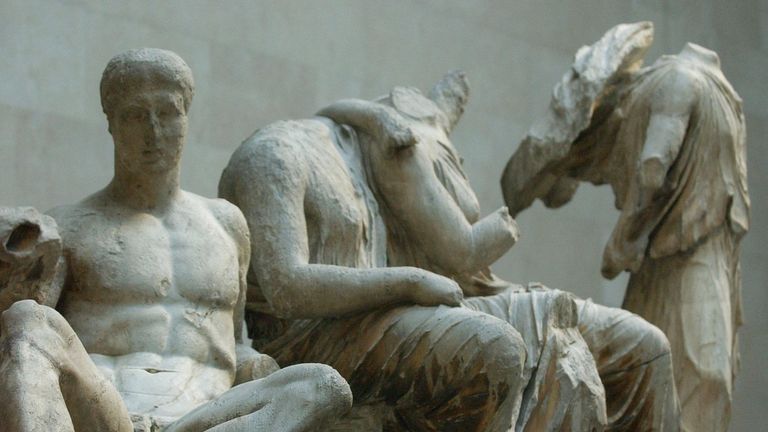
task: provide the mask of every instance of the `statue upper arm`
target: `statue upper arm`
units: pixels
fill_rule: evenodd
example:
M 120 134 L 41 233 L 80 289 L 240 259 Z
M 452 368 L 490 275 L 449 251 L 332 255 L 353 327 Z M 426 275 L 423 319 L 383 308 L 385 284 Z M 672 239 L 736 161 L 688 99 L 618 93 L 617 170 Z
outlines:
M 230 199 L 240 207 L 250 229 L 251 258 L 250 262 L 252 275 L 256 276 L 263 295 L 271 303 L 273 291 L 286 283 L 286 278 L 290 278 L 293 266 L 308 263 L 308 238 L 304 210 L 306 176 L 305 165 L 299 157 L 300 153 L 289 144 L 278 142 L 257 142 L 227 168 L 222 183 L 226 180 L 230 187 L 223 196 Z

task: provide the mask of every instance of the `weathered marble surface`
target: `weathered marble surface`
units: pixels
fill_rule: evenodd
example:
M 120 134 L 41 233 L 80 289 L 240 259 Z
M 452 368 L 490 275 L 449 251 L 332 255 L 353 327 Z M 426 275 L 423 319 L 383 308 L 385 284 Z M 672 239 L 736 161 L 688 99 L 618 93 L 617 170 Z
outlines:
M 571 151 L 572 144 L 592 122 L 593 117 L 602 115 L 598 109 L 603 99 L 612 95 L 611 89 L 628 79 L 630 74 L 641 66 L 643 59 L 653 40 L 653 26 L 649 21 L 632 24 L 621 24 L 611 29 L 596 44 L 579 48 L 572 65 L 555 86 L 549 106 L 545 112 L 531 128 L 506 166 L 501 180 L 504 199 L 509 208 L 511 214 L 515 215 L 532 204 L 535 199 L 541 199 L 548 207 L 556 207 L 564 204 L 572 197 L 578 184 L 576 180 L 553 174 L 550 167 L 566 157 Z
M 58 221 L 60 243 L 50 219 L 28 211 L 24 217 L 35 222 L 18 223 L 20 211 L 2 212 L 1 229 L 16 227 L 5 239 L 3 254 L 14 253 L 10 282 L 0 293 L 39 299 L 35 292 L 17 294 L 18 274 L 49 277 L 49 273 L 28 271 L 20 252 L 43 253 L 45 271 L 61 257 L 62 265 L 43 299 L 56 309 L 28 300 L 18 301 L 2 314 L 0 333 L 0 414 L 2 431 L 127 431 L 161 427 L 166 431 L 314 430 L 346 412 L 351 404 L 350 388 L 337 372 L 325 365 L 299 365 L 274 372 L 275 362 L 244 344 L 242 328 L 250 247 L 247 225 L 239 209 L 222 200 L 207 199 L 179 189 L 179 163 L 187 132 L 187 113 L 195 90 L 190 69 L 175 53 L 156 49 L 130 50 L 113 58 L 106 67 L 101 84 L 102 103 L 115 146 L 115 176 L 106 187 L 74 205 L 58 207 L 49 212 Z M 42 226 L 41 235 L 33 236 L 36 226 Z
M 494 277 L 486 267 L 514 244 L 518 230 L 504 208 L 481 220 L 476 199 L 448 137 L 468 98 L 468 86 L 462 74 L 451 74 L 439 82 L 427 98 L 415 89 L 399 87 L 378 101 L 344 100 L 325 108 L 313 119 L 275 123 L 257 131 L 238 148 L 221 177 L 219 194 L 242 208 L 250 227 L 254 253 L 249 274 L 250 330 L 262 349 L 283 364 L 312 360 L 332 365 L 350 382 L 358 406 L 378 408 L 383 402 L 391 408 L 382 421 L 389 427 L 411 430 L 496 430 L 591 429 L 613 428 L 677 430 L 679 420 L 667 340 L 659 330 L 630 313 L 577 300 L 560 291 L 514 285 Z M 474 391 L 494 395 L 469 404 Z M 609 392 L 610 406 L 605 407 L 601 377 Z M 468 298 L 463 300 L 454 282 L 454 278 Z
M 611 279 L 624 270 L 632 273 L 623 306 L 660 327 L 671 340 L 677 389 L 682 406 L 684 431 L 726 431 L 730 418 L 734 379 L 738 366 L 737 328 L 741 325 L 739 242 L 749 227 L 749 202 L 746 179 L 746 134 L 741 99 L 722 74 L 717 53 L 690 43 L 677 55 L 660 57 L 654 64 L 640 68 L 644 56 L 631 56 L 631 63 L 621 59 L 626 43 L 611 36 L 635 29 L 653 30 L 645 23 L 614 27 L 598 44 L 580 49 L 573 67 L 556 88 L 544 127 L 534 126 L 510 160 L 501 182 L 506 201 L 515 214 L 538 198 L 552 208 L 568 203 L 580 181 L 611 185 L 621 214 L 604 252 L 602 274 Z M 583 67 L 583 52 L 598 60 Z M 636 53 L 644 54 L 651 40 L 649 35 Z M 598 72 L 575 74 L 576 69 Z
M 522 378 L 526 354 L 523 342 L 513 328 L 486 314 L 436 305 L 458 305 L 462 296 L 459 286 L 451 279 L 414 267 L 386 268 L 386 232 L 373 194 L 365 180 L 365 170 L 355 130 L 320 117 L 301 121 L 279 122 L 259 130 L 235 152 L 219 184 L 220 195 L 240 206 L 249 222 L 253 247 L 248 295 L 254 339 L 266 342 L 258 349 L 275 357 L 281 365 L 312 360 L 334 366 L 349 382 L 358 405 L 376 408 L 383 403 L 391 407 L 384 421 L 394 430 L 508 430 L 515 418 L 525 384 Z M 279 331 L 267 335 L 272 324 Z M 279 318 L 286 319 L 280 332 Z
M 528 361 L 535 373 L 529 385 L 517 425 L 517 429 L 538 430 L 543 428 L 582 430 L 600 429 L 604 423 L 601 405 L 595 401 L 604 395 L 596 389 L 601 379 L 605 386 L 609 428 L 672 430 L 678 427 L 678 408 L 674 394 L 668 342 L 658 329 L 628 313 L 577 299 L 574 306 L 562 292 L 541 287 L 523 287 L 498 279 L 486 266 L 496 258 L 484 262 L 473 259 L 479 251 L 495 251 L 499 242 L 509 236 L 488 230 L 490 216 L 481 220 L 478 202 L 463 170 L 460 155 L 447 138 L 468 100 L 469 86 L 463 73 L 451 73 L 437 83 L 426 98 L 417 89 L 397 88 L 365 109 L 357 108 L 357 118 L 367 119 L 370 112 L 377 113 L 382 105 L 394 108 L 403 118 L 391 124 L 404 124 L 417 139 L 411 148 L 393 153 L 381 152 L 374 142 L 363 142 L 362 147 L 372 173 L 382 165 L 389 178 L 382 180 L 400 187 L 380 187 L 380 176 L 371 176 L 388 230 L 388 257 L 390 265 L 413 265 L 453 277 L 469 298 L 462 303 L 466 307 L 492 315 L 512 324 L 522 335 L 528 347 Z M 475 233 L 463 227 L 472 223 L 472 228 L 485 227 L 490 242 L 481 242 L 482 237 L 446 233 Z M 587 357 L 594 357 L 599 377 L 594 376 L 594 370 L 584 366 Z M 350 115 L 347 121 L 364 129 L 368 126 Z M 418 190 L 407 201 L 403 190 Z M 506 215 L 506 208 L 491 216 Z M 472 242 L 474 247 L 468 248 L 465 242 Z M 511 231 L 517 233 L 513 223 Z
M 8 207 L 0 207 L 0 312 L 7 310 L 16 300 L 33 299 L 42 305 L 54 306 L 59 297 L 61 281 L 54 279 L 61 276 L 60 267 L 63 263 L 61 255 L 61 240 L 56 223 L 50 216 L 40 214 L 36 209 L 29 207 L 16 208 Z

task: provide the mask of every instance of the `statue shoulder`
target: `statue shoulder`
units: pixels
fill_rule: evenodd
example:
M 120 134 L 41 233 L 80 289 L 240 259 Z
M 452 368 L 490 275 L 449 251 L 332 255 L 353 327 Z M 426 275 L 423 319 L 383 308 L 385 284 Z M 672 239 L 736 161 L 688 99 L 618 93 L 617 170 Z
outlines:
M 330 141 L 331 133 L 327 125 L 319 121 L 309 120 L 285 121 L 274 123 L 258 131 L 242 143 L 231 157 L 221 176 L 218 189 L 219 196 L 241 206 L 242 194 L 253 194 L 268 193 L 270 188 L 277 188 L 283 193 L 303 190 L 317 163 L 314 148 Z
M 670 61 L 666 68 L 662 68 L 664 78 L 661 82 L 657 92 L 665 94 L 667 98 L 675 98 L 690 99 L 696 97 L 702 86 L 702 74 L 698 67 L 690 62 L 677 59 L 674 61 Z
M 102 192 L 100 191 L 75 204 L 63 205 L 57 206 L 46 211 L 45 214 L 52 217 L 55 221 L 58 227 L 61 237 L 65 244 L 82 229 L 86 229 L 93 230 L 95 221 L 103 219 L 105 216 L 102 210 L 103 204 Z
M 249 232 L 246 220 L 241 210 L 236 206 L 225 199 L 219 198 L 207 198 L 187 192 L 185 192 L 189 197 L 204 206 L 223 229 L 240 245 L 245 244 L 249 244 Z
M 303 120 L 279 121 L 257 131 L 242 143 L 231 157 L 227 170 L 248 169 L 261 168 L 269 171 L 280 170 L 295 171 L 305 169 L 310 166 L 312 155 L 312 149 L 333 138 L 333 131 L 326 123 L 317 119 L 306 119 Z

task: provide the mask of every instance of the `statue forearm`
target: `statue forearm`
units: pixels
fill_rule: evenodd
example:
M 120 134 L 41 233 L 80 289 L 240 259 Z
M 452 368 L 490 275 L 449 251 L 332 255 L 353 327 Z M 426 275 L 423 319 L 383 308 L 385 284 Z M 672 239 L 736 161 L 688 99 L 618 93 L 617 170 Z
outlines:
M 274 312 L 280 317 L 295 319 L 306 318 L 335 317 L 379 308 L 400 303 L 413 303 L 425 305 L 435 305 L 439 304 L 458 305 L 461 295 L 458 286 L 451 280 L 424 270 L 410 267 L 377 268 L 371 269 L 356 269 L 333 265 L 305 264 L 281 271 L 269 271 L 275 278 L 260 284 L 265 288 L 265 294 Z
M 375 104 L 367 101 L 355 99 L 345 99 L 336 102 L 318 111 L 316 115 L 330 118 L 336 122 L 346 124 L 363 129 L 370 132 L 376 131 L 380 128 L 381 120 L 384 115 L 384 108 L 379 104 Z
M 298 265 L 278 277 L 270 285 L 271 295 L 266 295 L 274 311 L 280 316 L 286 318 L 304 318 L 333 317 L 368 310 L 387 305 L 407 301 L 407 271 L 395 271 L 388 269 L 354 269 L 337 266 L 313 264 Z
M 356 99 L 345 99 L 336 102 L 318 111 L 316 115 L 330 118 L 338 123 L 348 125 L 372 135 L 381 145 L 388 145 L 393 149 L 405 147 L 416 144 L 416 140 L 407 124 L 395 110 L 384 105 L 368 101 Z

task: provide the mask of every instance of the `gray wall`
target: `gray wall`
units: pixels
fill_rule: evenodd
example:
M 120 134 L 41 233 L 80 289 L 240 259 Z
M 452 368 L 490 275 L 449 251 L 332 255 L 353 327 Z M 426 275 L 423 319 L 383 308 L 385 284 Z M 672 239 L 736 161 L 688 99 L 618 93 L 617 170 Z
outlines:
M 186 189 L 212 197 L 218 177 L 233 149 L 255 129 L 275 120 L 309 116 L 321 106 L 342 97 L 375 97 L 400 84 L 427 88 L 445 72 L 456 67 L 466 70 L 472 82 L 472 99 L 463 120 L 453 136 L 486 213 L 502 204 L 497 178 L 523 133 L 547 104 L 550 91 L 580 45 L 592 42 L 615 23 L 649 19 L 656 23 L 656 43 L 649 57 L 678 52 L 689 40 L 719 51 L 726 75 L 745 100 L 748 124 L 750 184 L 753 203 L 753 227 L 743 247 L 744 294 L 747 323 L 742 332 L 743 369 L 738 381 L 733 431 L 760 430 L 768 393 L 768 333 L 767 252 L 760 246 L 768 244 L 767 174 L 768 154 L 763 138 L 768 132 L 768 56 L 768 1 L 764 0 L 573 0 L 395 0 L 391 1 L 313 0 L 104 2 L 83 0 L 1 0 L 0 5 L 0 182 L 0 205 L 31 205 L 42 209 L 79 199 L 108 183 L 112 168 L 111 142 L 99 104 L 98 83 L 102 69 L 111 56 L 130 47 L 153 46 L 174 50 L 187 60 L 196 75 L 197 94 L 192 107 L 190 141 L 184 157 L 183 184 Z M 572 204 L 556 212 L 537 205 L 519 218 L 524 238 L 494 269 L 511 281 L 538 281 L 618 306 L 627 277 L 607 283 L 599 275 L 601 251 L 617 215 L 608 189 L 583 187 Z

